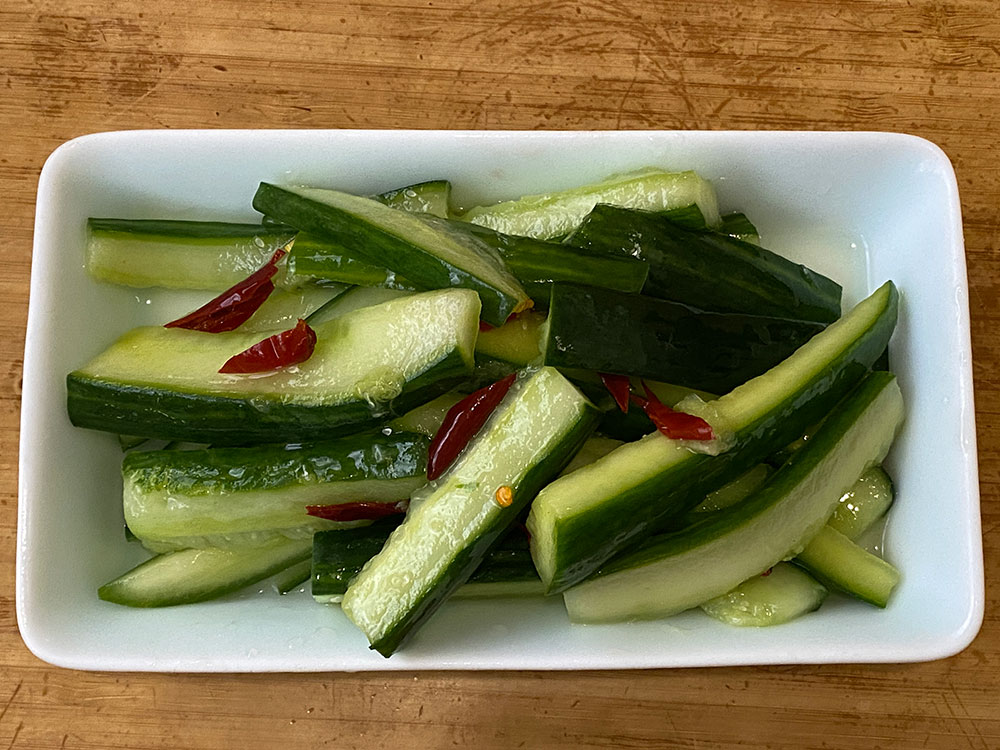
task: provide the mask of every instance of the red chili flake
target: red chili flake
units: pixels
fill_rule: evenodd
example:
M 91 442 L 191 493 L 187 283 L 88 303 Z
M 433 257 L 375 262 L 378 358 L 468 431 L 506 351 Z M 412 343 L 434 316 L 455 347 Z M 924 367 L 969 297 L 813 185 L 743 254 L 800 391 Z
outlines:
M 452 464 L 462 450 L 479 431 L 510 389 L 516 379 L 516 374 L 511 374 L 503 379 L 472 393 L 453 406 L 447 413 L 441 426 L 431 442 L 429 449 L 427 475 L 429 480 L 436 479 Z
M 294 328 L 273 335 L 263 340 L 230 358 L 218 372 L 223 373 L 254 373 L 265 372 L 303 362 L 309 359 L 313 353 L 317 338 L 315 333 L 304 320 L 300 319 Z
M 685 440 L 709 440 L 714 439 L 714 434 L 710 425 L 702 418 L 682 412 L 676 411 L 662 403 L 644 381 L 643 386 L 646 395 L 646 399 L 633 394 L 632 400 L 643 409 L 660 432 L 672 439 Z
M 212 300 L 196 310 L 163 326 L 169 328 L 181 328 L 216 333 L 234 330 L 249 318 L 266 300 L 274 289 L 272 278 L 277 272 L 277 263 L 287 252 L 279 248 L 265 265 Z
M 306 511 L 308 515 L 334 521 L 374 520 L 392 515 L 405 513 L 407 508 L 407 501 L 400 502 L 355 502 L 327 505 L 306 505 Z
M 618 406 L 623 413 L 628 413 L 629 399 L 631 384 L 628 376 L 617 374 L 613 374 L 599 373 L 602 382 L 611 395 L 613 396 Z
M 761 574 L 761 577 L 766 577 L 770 576 L 774 568 L 770 568 Z

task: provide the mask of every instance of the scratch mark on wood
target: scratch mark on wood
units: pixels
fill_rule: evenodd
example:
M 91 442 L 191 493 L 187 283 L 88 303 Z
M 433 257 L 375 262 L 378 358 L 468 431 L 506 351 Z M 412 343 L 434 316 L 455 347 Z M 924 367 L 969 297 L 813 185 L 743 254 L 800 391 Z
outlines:
M 16 741 L 23 727 L 23 722 L 19 722 L 16 728 L 9 744 L 7 750 L 11 750 L 13 748 Z
M 3 719 L 12 703 L 13 703 L 23 684 L 23 680 L 20 680 L 14 689 L 11 695 L 6 702 L 0 714 L 0 723 L 2 723 Z
M 641 56 L 641 40 L 636 46 L 633 74 L 629 84 L 621 99 L 618 106 L 616 120 L 616 129 L 620 129 L 626 103 L 634 88 L 638 78 L 641 66 L 640 62 Z

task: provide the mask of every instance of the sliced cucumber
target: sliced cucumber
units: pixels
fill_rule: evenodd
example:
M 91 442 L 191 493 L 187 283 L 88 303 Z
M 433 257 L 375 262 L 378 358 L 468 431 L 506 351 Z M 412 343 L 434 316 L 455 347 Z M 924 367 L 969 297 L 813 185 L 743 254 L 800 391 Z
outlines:
M 348 248 L 324 238 L 318 237 L 307 232 L 298 232 L 287 260 L 289 272 L 299 278 L 313 278 L 354 285 L 409 290 L 417 289 L 414 284 L 379 264 L 366 261 L 358 257 Z M 370 197 L 384 205 L 407 212 L 447 218 L 451 187 L 449 181 L 436 180 L 416 184 Z
M 530 311 L 519 314 L 500 327 L 480 332 L 476 345 L 477 356 L 481 355 L 523 366 L 530 364 L 541 358 L 540 343 L 541 332 L 546 318 L 544 314 Z
M 70 374 L 67 380 L 69 414 L 74 425 L 126 434 L 210 443 L 215 445 L 320 439 L 355 432 L 436 397 L 471 372 L 479 318 L 479 297 L 466 289 L 428 292 L 362 309 L 315 327 L 317 341 L 314 353 L 306 362 L 261 376 L 225 375 L 217 371 L 230 357 L 261 340 L 261 334 L 236 331 L 216 334 L 173 328 L 146 327 L 129 332 L 84 367 Z
M 594 435 L 588 439 L 559 475 L 563 476 L 593 463 L 622 445 L 622 441 L 599 435 Z
M 387 502 L 403 500 L 426 482 L 427 437 L 411 433 L 382 434 L 378 432 L 318 443 L 175 451 L 130 452 L 122 465 L 124 515 L 131 532 L 156 549 L 211 546 L 228 547 L 253 546 L 280 535 L 306 539 L 315 531 L 344 525 L 306 515 L 306 505 L 327 505 L 358 501 Z
M 478 333 L 475 350 L 477 358 L 484 357 L 500 360 L 519 366 L 524 366 L 538 360 L 541 355 L 539 349 L 540 332 L 545 319 L 545 314 L 530 311 L 526 311 L 511 318 L 502 326 Z M 373 306 L 388 301 L 411 296 L 415 292 L 376 287 L 363 287 L 359 286 L 347 290 L 318 309 L 309 318 L 309 324 L 314 325 L 335 319 L 355 310 Z
M 306 232 L 300 232 L 294 240 L 287 259 L 288 272 L 298 278 L 310 278 L 365 287 L 383 287 L 391 289 L 416 290 L 416 285 L 385 267 L 359 258 L 355 253 L 339 244 Z
M 388 424 L 391 429 L 414 432 L 433 438 L 439 430 L 449 410 L 464 398 L 464 394 L 452 391 L 416 408 L 397 418 Z
M 299 318 L 309 318 L 320 309 L 333 302 L 345 292 L 345 287 L 339 285 L 329 287 L 313 286 L 309 285 L 292 290 L 275 289 L 268 298 L 238 329 L 242 332 L 263 332 L 272 333 L 277 330 L 285 330 L 294 326 Z
M 491 228 L 506 234 L 545 239 L 560 237 L 574 230 L 598 203 L 652 210 L 678 208 L 696 204 L 710 226 L 718 225 L 720 219 L 715 191 L 709 183 L 694 172 L 673 173 L 654 168 L 647 168 L 633 172 L 610 177 L 601 182 L 558 192 L 529 196 L 492 205 L 472 208 L 462 216 L 463 220 Z
M 414 292 L 386 288 L 357 286 L 348 289 L 316 310 L 309 317 L 308 322 L 312 327 L 340 317 L 357 310 L 381 304 L 390 301 L 412 296 Z
M 882 467 L 874 466 L 863 473 L 856 482 L 843 496 L 828 524 L 834 529 L 853 541 L 887 513 L 894 499 L 894 491 L 891 479 Z
M 447 224 L 449 231 L 462 235 L 471 235 L 473 239 L 494 249 L 507 267 L 537 304 L 547 304 L 549 284 L 553 281 L 569 281 L 635 292 L 641 291 L 649 269 L 645 262 L 621 254 L 593 253 L 555 243 L 505 235 L 486 228 L 464 222 L 452 221 Z M 339 243 L 303 232 L 296 238 L 288 259 L 288 266 L 297 276 L 359 285 L 414 290 L 417 285 L 389 268 L 361 259 L 355 251 Z
M 827 525 L 822 528 L 797 555 L 796 560 L 820 580 L 830 586 L 881 608 L 886 607 L 890 596 L 900 579 L 900 572 L 889 563 L 859 546 L 842 533 Z
M 406 519 L 390 538 L 383 551 L 371 560 L 348 588 L 342 604 L 344 612 L 366 634 L 373 648 L 388 657 L 409 635 L 435 611 L 448 595 L 468 579 L 492 546 L 544 483 L 561 470 L 586 438 L 598 419 L 594 408 L 572 384 L 551 367 L 521 375 L 487 423 L 446 473 L 413 497 Z
M 700 309 L 830 323 L 840 316 L 841 286 L 831 279 L 755 245 L 712 231 L 686 229 L 657 214 L 602 205 L 594 210 L 566 242 L 594 251 L 617 252 L 647 261 L 650 267 L 643 294 L 690 305 Z
M 269 577 L 309 557 L 312 545 L 311 540 L 293 540 L 282 539 L 256 549 L 234 551 L 217 549 L 183 550 L 160 555 L 142 564 L 99 588 L 98 595 L 102 600 L 133 607 L 159 607 L 193 603 L 217 598 Z
M 367 561 L 380 552 L 389 536 L 401 524 L 402 518 L 390 516 L 363 527 L 319 532 L 314 535 L 313 542 L 311 582 L 312 595 L 319 603 L 339 603 L 347 589 L 348 584 L 355 578 Z
M 390 207 L 411 213 L 422 214 L 427 214 L 443 219 L 448 217 L 451 192 L 451 183 L 446 180 L 433 180 L 414 184 L 382 193 L 371 197 Z
M 706 515 L 705 520 L 680 532 L 658 536 L 604 565 L 596 576 L 563 593 L 572 622 L 602 622 L 670 616 L 724 594 L 743 581 L 802 551 L 823 527 L 845 491 L 864 469 L 883 460 L 903 418 L 903 399 L 893 375 L 873 372 L 842 401 L 808 444 L 799 451 L 752 496 L 731 508 Z
M 557 243 L 501 233 L 489 228 L 466 222 L 454 221 L 451 225 L 458 230 L 470 233 L 497 251 L 513 274 L 519 279 L 535 301 L 543 304 L 548 298 L 548 285 L 554 281 L 564 281 L 608 288 L 628 292 L 639 292 L 645 283 L 649 265 L 643 261 L 619 254 L 595 253 Z
M 741 314 L 705 312 L 680 304 L 639 295 L 556 282 L 551 288 L 548 319 L 542 334 L 541 347 L 545 364 L 561 368 L 574 368 L 629 375 L 670 382 L 680 386 L 723 393 L 763 373 L 789 356 L 822 328 L 822 324 Z
M 747 472 L 706 496 L 705 500 L 693 510 L 692 514 L 718 511 L 732 506 L 744 500 L 761 486 L 771 474 L 772 468 L 765 464 L 759 464 Z M 689 515 L 690 519 L 698 516 Z
M 764 627 L 782 624 L 818 609 L 827 596 L 828 590 L 812 576 L 794 564 L 783 562 L 777 564 L 766 573 L 752 577 L 727 593 L 701 604 L 701 609 L 710 616 L 727 624 L 738 626 Z
M 295 234 L 295 230 L 287 226 L 163 220 L 137 220 L 90 218 L 88 222 L 86 266 L 89 274 L 99 280 L 129 286 L 221 291 L 237 283 L 262 266 L 278 248 L 285 246 Z M 275 280 L 280 284 L 284 276 L 280 273 Z
M 326 604 L 341 602 L 348 585 L 370 559 L 380 552 L 391 533 L 401 521 L 393 516 L 363 528 L 318 532 L 314 538 L 311 583 L 313 596 L 318 602 Z M 496 548 L 490 551 L 466 583 L 456 590 L 453 596 L 467 598 L 541 595 L 542 587 L 531 560 L 526 537 L 515 529 L 499 542 Z
M 748 218 L 745 214 L 736 212 L 722 216 L 721 224 L 717 231 L 748 243 L 759 245 L 760 241 L 759 233 L 756 227 Z
M 677 407 L 708 419 L 718 439 L 706 445 L 673 441 L 657 433 L 625 445 L 591 465 L 553 482 L 535 498 L 527 523 L 532 536 L 532 553 L 541 577 L 551 592 L 559 591 L 586 578 L 611 557 L 643 537 L 664 528 L 668 522 L 797 437 L 822 418 L 853 387 L 884 349 L 895 326 L 899 295 L 890 281 L 842 318 L 811 339 L 785 361 L 719 399 L 708 403 L 684 401 Z
M 291 566 L 277 575 L 274 581 L 274 585 L 279 594 L 287 594 L 309 583 L 312 568 L 311 559 L 306 559 Z
M 261 183 L 254 198 L 255 208 L 301 229 L 350 247 L 364 260 L 385 265 L 424 289 L 459 287 L 474 289 L 482 298 L 482 318 L 493 325 L 502 325 L 510 315 L 532 306 L 530 298 L 493 249 L 466 233 L 453 230 L 447 221 L 430 217 L 426 218 L 389 208 L 373 200 L 336 191 L 313 188 L 287 188 Z

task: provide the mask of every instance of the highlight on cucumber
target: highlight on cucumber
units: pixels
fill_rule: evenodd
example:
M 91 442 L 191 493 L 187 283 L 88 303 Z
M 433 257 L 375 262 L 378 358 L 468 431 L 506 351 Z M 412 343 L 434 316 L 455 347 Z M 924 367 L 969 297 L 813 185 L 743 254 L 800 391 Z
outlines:
M 179 318 L 130 330 L 67 376 L 67 409 L 73 425 L 116 435 L 121 447 L 125 535 L 152 557 L 97 589 L 108 603 L 139 608 L 187 605 L 267 587 L 275 596 L 299 593 L 354 623 L 382 656 L 420 646 L 420 630 L 454 600 L 557 596 L 566 604 L 567 628 L 663 617 L 699 608 L 707 626 L 776 627 L 816 611 L 832 597 L 851 598 L 860 606 L 887 607 L 902 576 L 882 551 L 880 531 L 894 499 L 894 484 L 882 466 L 904 417 L 903 398 L 886 356 L 899 308 L 899 292 L 889 280 L 851 310 L 842 310 L 840 283 L 774 252 L 746 213 L 722 213 L 712 183 L 697 174 L 649 167 L 576 187 L 459 209 L 447 180 L 435 178 L 360 196 L 329 186 L 260 183 L 252 202 L 260 223 L 93 217 L 88 222 L 86 269 L 96 283 L 158 288 L 158 295 L 202 294 L 202 304 Z

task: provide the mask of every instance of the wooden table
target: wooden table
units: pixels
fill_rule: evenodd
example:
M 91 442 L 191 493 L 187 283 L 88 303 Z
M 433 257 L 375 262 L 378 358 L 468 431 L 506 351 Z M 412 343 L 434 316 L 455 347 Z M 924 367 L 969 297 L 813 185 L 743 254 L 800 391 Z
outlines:
M 7 207 L 0 214 L 6 269 L 0 278 L 0 746 L 14 748 L 191 748 L 276 747 L 285 743 L 342 748 L 536 747 L 983 748 L 1000 748 L 1000 612 L 994 583 L 1000 578 L 1000 302 L 1000 17 L 995 0 L 762 0 L 755 2 L 608 0 L 514 2 L 258 0 L 5 0 L 0 9 L 0 194 Z M 61 142 L 84 133 L 115 129 L 200 127 L 602 129 L 861 129 L 911 132 L 939 143 L 955 163 L 963 201 L 971 297 L 988 607 L 981 635 L 964 654 L 922 665 L 703 669 L 646 672 L 249 675 L 86 674 L 49 667 L 30 654 L 20 641 L 13 609 L 19 395 L 36 181 L 43 160 Z

